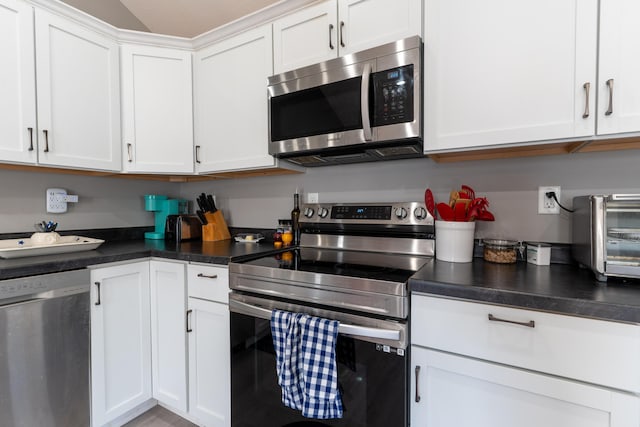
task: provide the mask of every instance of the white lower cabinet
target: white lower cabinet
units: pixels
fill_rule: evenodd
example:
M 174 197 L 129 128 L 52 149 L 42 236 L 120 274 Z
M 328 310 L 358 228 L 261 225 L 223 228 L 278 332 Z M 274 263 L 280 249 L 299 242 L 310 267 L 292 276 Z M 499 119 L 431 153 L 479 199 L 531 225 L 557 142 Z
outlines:
M 415 374 L 411 392 L 411 427 L 484 427 L 540 427 L 637 427 L 640 423 L 640 399 L 635 395 L 493 363 L 413 346 L 412 351 L 412 364 Z
M 203 425 L 209 427 L 227 427 L 231 425 L 230 386 L 230 332 L 228 302 L 228 269 L 221 267 L 189 265 L 188 270 L 188 322 L 187 327 L 189 338 L 189 413 Z
M 431 296 L 413 294 L 411 320 L 412 338 L 411 420 L 411 427 L 512 427 L 546 426 L 551 427 L 639 427 L 640 421 L 640 326 L 632 325 Z
M 92 426 L 102 426 L 107 424 L 149 400 L 152 396 L 150 326 L 149 263 L 145 261 L 130 264 L 94 269 L 91 273 L 91 386 Z
M 184 262 L 153 259 L 92 269 L 91 316 L 92 426 L 116 426 L 125 423 L 157 402 L 198 425 L 209 427 L 230 427 L 230 336 L 228 302 L 228 269 L 223 266 L 185 264 Z
M 189 411 L 191 415 L 208 427 L 230 427 L 230 359 L 229 314 L 227 305 L 215 302 L 189 297 Z
M 187 345 L 186 320 L 186 271 L 184 263 L 152 260 L 150 264 L 150 295 L 152 367 L 153 397 L 162 403 L 183 412 L 187 413 Z

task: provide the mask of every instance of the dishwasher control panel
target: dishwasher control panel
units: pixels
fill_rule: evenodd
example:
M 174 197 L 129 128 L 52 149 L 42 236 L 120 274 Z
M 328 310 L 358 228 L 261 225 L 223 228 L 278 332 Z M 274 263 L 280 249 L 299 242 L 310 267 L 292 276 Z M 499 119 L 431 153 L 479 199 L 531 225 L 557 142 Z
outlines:
M 35 298 L 46 292 L 62 290 L 70 288 L 86 287 L 88 291 L 90 283 L 90 270 L 82 269 L 55 273 L 23 277 L 14 279 L 0 280 L 0 305 L 24 301 Z

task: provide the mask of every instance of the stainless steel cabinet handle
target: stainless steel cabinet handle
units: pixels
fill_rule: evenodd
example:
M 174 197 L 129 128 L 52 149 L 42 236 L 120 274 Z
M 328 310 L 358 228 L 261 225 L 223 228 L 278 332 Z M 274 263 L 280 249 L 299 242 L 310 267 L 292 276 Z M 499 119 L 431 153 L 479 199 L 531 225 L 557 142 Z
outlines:
M 97 287 L 97 300 L 95 303 L 96 306 L 101 305 L 101 292 L 100 288 L 101 284 L 100 282 L 96 282 L 94 283 Z
M 195 148 L 195 159 L 196 163 L 201 163 L 200 159 L 199 158 L 200 149 L 200 145 L 196 145 Z
M 202 278 L 206 278 L 215 279 L 219 276 L 215 275 L 206 275 L 202 273 L 198 273 L 197 277 Z
M 589 117 L 590 113 L 589 109 L 590 89 L 590 82 L 586 82 L 585 84 L 584 82 L 583 88 L 585 89 L 585 93 L 586 101 L 584 113 L 582 117 L 586 119 L 587 118 Z
M 43 130 L 43 131 L 45 138 L 45 145 L 44 152 L 49 152 L 49 147 L 48 134 L 48 130 Z
M 193 311 L 194 310 L 190 309 L 186 311 L 186 332 L 189 333 L 193 331 L 190 324 L 190 316 Z
M 605 113 L 606 116 L 612 115 L 613 111 L 613 97 L 614 83 L 614 79 L 610 79 L 606 81 L 606 85 L 608 86 L 609 90 L 609 97 L 608 108 Z
M 369 116 L 369 83 L 371 71 L 371 64 L 365 62 L 362 76 L 361 89 L 361 115 L 363 127 L 364 139 L 366 141 L 372 141 L 372 134 L 370 121 Z
M 421 368 L 418 364 L 415 368 L 415 401 L 416 403 L 420 402 L 421 398 L 420 394 L 419 393 L 419 373 Z
M 131 143 L 127 143 L 127 148 L 128 162 L 132 162 L 132 145 Z
M 514 321 L 498 318 L 492 315 L 493 314 L 488 314 L 488 319 L 491 321 L 502 322 L 514 324 L 532 328 L 536 327 L 535 326 L 535 321 L 531 320 L 532 321 L 524 322 Z
M 28 151 L 32 151 L 34 150 L 33 141 L 33 129 L 34 128 L 30 127 L 28 129 L 30 141 L 30 145 Z
M 329 46 L 332 51 L 334 48 L 332 41 L 332 33 L 334 26 L 335 25 L 331 24 L 329 26 Z
M 341 47 L 346 47 L 345 43 L 344 42 L 343 29 L 345 24 L 344 21 L 341 21 L 340 24 L 340 29 L 339 33 L 340 43 Z

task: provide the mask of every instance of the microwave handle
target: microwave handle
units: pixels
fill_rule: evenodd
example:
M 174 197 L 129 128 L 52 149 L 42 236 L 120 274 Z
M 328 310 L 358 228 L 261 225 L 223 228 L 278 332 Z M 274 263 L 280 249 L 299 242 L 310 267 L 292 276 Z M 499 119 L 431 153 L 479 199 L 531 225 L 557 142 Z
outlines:
M 610 200 L 627 201 L 640 201 L 640 194 L 613 194 L 610 196 Z
M 361 114 L 363 127 L 364 139 L 366 141 L 372 141 L 372 133 L 370 120 L 369 113 L 369 89 L 371 70 L 371 63 L 365 63 L 362 75 L 361 90 Z

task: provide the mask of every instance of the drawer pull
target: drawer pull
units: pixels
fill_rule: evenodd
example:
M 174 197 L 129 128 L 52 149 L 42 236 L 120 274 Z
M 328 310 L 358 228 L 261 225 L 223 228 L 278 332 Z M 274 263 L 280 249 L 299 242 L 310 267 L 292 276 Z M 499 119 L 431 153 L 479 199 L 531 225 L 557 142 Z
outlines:
M 419 387 L 418 389 L 419 380 L 418 382 L 419 377 L 419 373 L 421 368 L 418 364 L 415 368 L 415 401 L 416 403 L 420 402 L 421 398 L 419 392 Z
M 202 278 L 204 278 L 215 279 L 219 277 L 216 275 L 206 275 L 202 273 L 198 273 L 197 276 L 197 277 Z
M 521 322 L 509 320 L 498 318 L 492 315 L 493 314 L 488 314 L 488 320 L 492 321 L 509 323 L 523 326 L 533 328 L 535 327 L 535 321 L 531 320 L 527 322 Z

